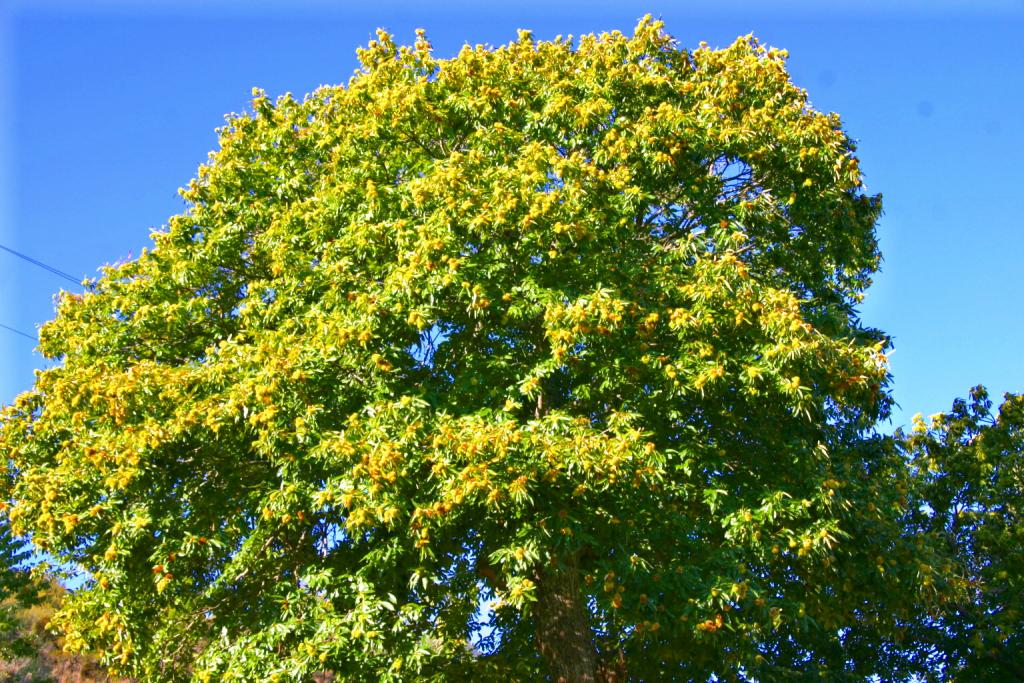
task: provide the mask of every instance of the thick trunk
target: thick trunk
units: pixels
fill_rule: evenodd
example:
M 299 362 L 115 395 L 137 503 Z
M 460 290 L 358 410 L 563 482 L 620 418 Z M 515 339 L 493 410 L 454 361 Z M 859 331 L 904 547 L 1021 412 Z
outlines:
M 598 659 L 589 622 L 589 612 L 579 585 L 579 571 L 574 560 L 557 566 L 548 566 L 538 571 L 536 578 L 536 602 L 533 606 L 540 652 L 547 665 L 551 680 L 557 683 L 596 683 L 598 679 Z

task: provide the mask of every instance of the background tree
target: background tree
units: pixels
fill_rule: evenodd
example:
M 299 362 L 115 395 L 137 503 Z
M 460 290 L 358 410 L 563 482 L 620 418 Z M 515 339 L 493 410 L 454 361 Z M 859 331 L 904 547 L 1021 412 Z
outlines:
M 82 295 L 65 294 L 41 337 L 42 353 L 61 361 L 3 413 L 0 443 L 18 472 L 9 517 L 16 531 L 93 577 L 56 615 L 71 648 L 92 649 L 107 663 L 142 680 L 305 680 L 327 669 L 343 680 L 679 680 L 806 673 L 835 678 L 864 674 L 875 660 L 858 634 L 892 635 L 899 614 L 931 595 L 929 554 L 903 533 L 908 473 L 892 446 L 869 431 L 889 410 L 885 336 L 861 324 L 855 309 L 879 261 L 874 231 L 880 200 L 864 193 L 854 147 L 835 114 L 816 113 L 785 73 L 784 54 L 745 37 L 724 50 L 681 50 L 656 22 L 644 19 L 630 38 L 617 33 L 537 43 L 528 32 L 499 50 L 468 46 L 453 60 L 437 60 L 424 36 L 401 48 L 385 33 L 359 53 L 363 67 L 345 87 L 324 87 L 301 101 L 255 93 L 251 113 L 229 117 L 217 150 L 183 194 L 189 205 L 137 260 L 110 268 Z
M 57 581 L 33 577 L 31 583 L 30 599 L 19 601 L 9 599 L 5 603 L 10 625 L 5 635 L 5 648 L 0 658 L 0 683 L 132 683 L 124 679 L 113 678 L 88 654 L 70 654 L 63 651 L 61 638 L 49 628 L 49 622 L 67 592 Z M 10 647 L 11 642 L 16 643 L 16 647 Z
M 1007 394 L 997 413 L 983 386 L 972 389 L 969 400 L 957 399 L 949 412 L 936 414 L 927 422 L 917 415 L 912 432 L 904 437 L 904 448 L 924 486 L 912 523 L 916 533 L 936 537 L 944 543 L 947 557 L 966 582 L 967 591 L 941 611 L 921 614 L 909 627 L 906 642 L 915 645 L 908 654 L 930 664 L 926 671 L 935 679 L 962 681 L 995 681 L 1024 680 L 1024 490 L 1024 396 Z
M 25 565 L 32 554 L 26 542 L 13 537 L 6 519 L 0 521 L 0 657 L 5 658 L 22 655 L 30 651 L 29 642 L 19 633 L 17 615 L 18 611 L 37 602 L 38 587 Z

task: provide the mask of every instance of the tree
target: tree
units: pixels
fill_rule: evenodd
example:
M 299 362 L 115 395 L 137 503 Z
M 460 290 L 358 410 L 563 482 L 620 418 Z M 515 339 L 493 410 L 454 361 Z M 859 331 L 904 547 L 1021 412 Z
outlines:
M 0 683 L 132 683 L 124 679 L 113 679 L 88 655 L 71 655 L 63 652 L 60 638 L 49 629 L 49 622 L 67 591 L 55 579 L 32 578 L 30 600 L 9 600 L 5 602 L 10 620 L 5 639 L 5 647 L 0 655 Z
M 923 485 L 912 524 L 915 534 L 936 536 L 946 547 L 946 555 L 966 584 L 960 598 L 940 612 L 921 614 L 910 626 L 911 656 L 931 662 L 931 671 L 946 680 L 969 681 L 1024 681 L 1024 558 L 1024 513 L 1021 506 L 1024 495 L 1024 396 L 1008 394 L 995 414 L 987 390 L 979 386 L 970 391 L 970 400 L 958 399 L 949 412 L 935 414 L 928 423 L 917 415 L 911 434 L 902 436 L 903 446 Z
M 23 655 L 30 649 L 28 643 L 18 632 L 17 611 L 37 602 L 37 587 L 25 565 L 31 554 L 25 543 L 13 537 L 6 520 L 0 520 L 0 658 Z
M 301 101 L 255 92 L 251 113 L 228 117 L 218 149 L 183 193 L 189 205 L 138 259 L 110 268 L 82 294 L 65 293 L 41 335 L 41 351 L 59 362 L 3 413 L 0 441 L 17 473 L 9 516 L 14 530 L 93 577 L 56 616 L 71 647 L 94 650 L 119 672 L 146 680 L 308 680 L 320 670 L 344 680 L 689 680 L 813 674 L 838 680 L 871 672 L 874 642 L 897 632 L 897 615 L 930 599 L 930 552 L 904 533 L 909 474 L 894 445 L 871 431 L 890 408 L 885 335 L 860 323 L 856 307 L 880 261 L 874 231 L 881 200 L 864 192 L 854 146 L 835 115 L 816 112 L 785 72 L 785 54 L 746 36 L 724 50 L 683 50 L 648 17 L 634 31 L 538 43 L 526 31 L 505 48 L 466 47 L 452 60 L 438 60 L 422 33 L 412 47 L 398 47 L 386 32 L 359 53 L 362 67 L 345 87 L 324 87 Z
M 39 603 L 39 585 L 32 575 L 28 567 L 32 554 L 28 543 L 13 536 L 7 518 L 0 517 L 0 660 L 23 656 L 33 651 L 31 640 L 20 633 L 18 613 Z M 0 475 L 0 481 L 5 492 L 9 492 L 12 481 L 13 470 L 7 468 Z M 7 506 L 6 502 L 0 502 L 0 512 L 6 511 Z

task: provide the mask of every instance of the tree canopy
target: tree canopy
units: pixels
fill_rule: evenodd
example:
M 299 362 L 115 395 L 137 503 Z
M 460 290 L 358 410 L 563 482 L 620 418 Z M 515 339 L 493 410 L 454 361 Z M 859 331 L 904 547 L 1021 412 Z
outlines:
M 301 100 L 255 92 L 251 112 L 228 117 L 217 149 L 182 194 L 189 204 L 138 258 L 109 268 L 81 294 L 65 293 L 41 335 L 41 351 L 57 362 L 3 413 L 0 443 L 14 470 L 9 517 L 14 530 L 90 576 L 56 616 L 70 647 L 94 651 L 117 671 L 148 681 L 304 681 L 325 670 L 342 680 L 695 680 L 810 675 L 838 680 L 876 673 L 878 642 L 895 642 L 913 609 L 931 603 L 950 581 L 933 545 L 906 531 L 916 489 L 902 451 L 872 429 L 890 410 L 885 334 L 862 324 L 856 308 L 880 261 L 874 230 L 881 199 L 865 192 L 853 144 L 836 115 L 817 112 L 785 71 L 785 53 L 745 36 L 725 49 L 683 49 L 648 17 L 633 32 L 539 42 L 526 31 L 504 48 L 466 47 L 453 59 L 438 59 L 422 33 L 406 48 L 383 32 L 359 54 L 362 67 L 345 86 L 323 87 Z
M 906 655 L 928 663 L 937 680 L 989 681 L 1024 680 L 1024 515 L 1021 508 L 1024 497 L 1024 395 L 1007 395 L 996 412 L 984 387 L 975 387 L 968 400 L 957 399 L 949 412 L 935 414 L 927 422 L 918 415 L 910 435 L 898 435 L 922 485 L 910 524 L 915 533 L 935 535 L 945 547 L 945 555 L 963 575 L 966 591 L 942 612 L 921 612 L 907 629 L 907 640 L 914 645 Z

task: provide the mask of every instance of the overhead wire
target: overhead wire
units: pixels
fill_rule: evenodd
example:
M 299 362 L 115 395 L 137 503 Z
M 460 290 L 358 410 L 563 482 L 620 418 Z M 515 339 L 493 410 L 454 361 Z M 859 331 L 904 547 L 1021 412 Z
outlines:
M 0 249 L 8 252 L 17 257 L 46 270 L 56 275 L 72 282 L 78 285 L 82 284 L 81 279 L 73 276 L 63 271 L 15 250 L 0 243 Z
M 37 341 L 35 337 L 15 328 L 8 326 L 4 324 L 0 323 L 0 327 L 20 336 L 24 337 L 34 342 Z
M 82 284 L 81 280 L 57 268 L 29 256 L 0 243 L 0 249 L 1 249 L 25 261 L 78 285 Z M 13 327 L 0 323 L 0 328 L 4 329 L 33 341 L 37 341 L 36 337 Z

